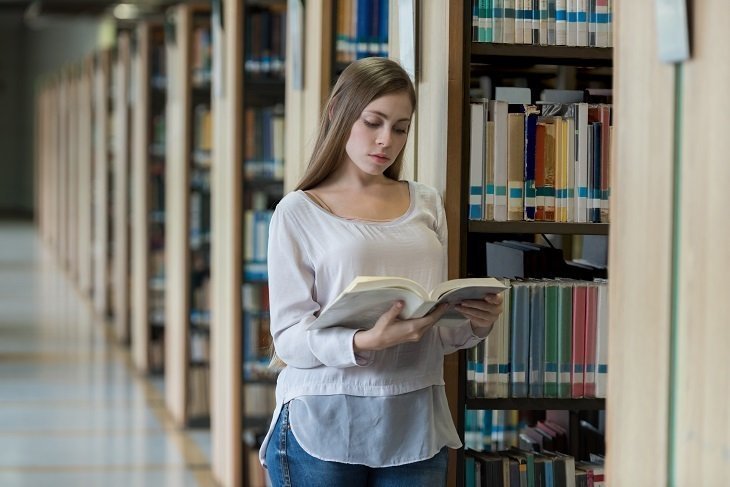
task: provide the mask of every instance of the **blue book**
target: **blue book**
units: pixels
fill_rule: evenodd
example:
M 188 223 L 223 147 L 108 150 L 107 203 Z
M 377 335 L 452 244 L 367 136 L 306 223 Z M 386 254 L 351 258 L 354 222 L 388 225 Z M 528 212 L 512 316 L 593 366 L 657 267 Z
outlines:
M 356 49 L 356 59 L 368 57 L 370 34 L 370 29 L 372 13 L 372 0 L 357 0 L 356 11 L 356 31 L 355 35 Z
M 596 122 L 591 124 L 592 128 L 592 163 L 589 169 L 591 172 L 590 182 L 591 180 L 590 193 L 589 216 L 589 222 L 600 223 L 601 194 L 602 196 L 601 185 L 602 146 L 601 136 L 602 124 Z

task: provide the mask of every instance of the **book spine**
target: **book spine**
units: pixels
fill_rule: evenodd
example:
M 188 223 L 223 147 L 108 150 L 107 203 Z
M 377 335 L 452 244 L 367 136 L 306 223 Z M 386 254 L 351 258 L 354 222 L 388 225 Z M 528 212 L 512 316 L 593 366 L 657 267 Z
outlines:
M 528 396 L 534 398 L 539 398 L 544 397 L 544 378 L 545 372 L 544 368 L 545 362 L 545 286 L 539 283 L 529 285 L 530 293 L 530 305 L 529 352 L 529 373 Z
M 485 110 L 486 107 L 484 103 L 471 103 L 471 128 L 470 151 L 470 174 L 469 197 L 469 220 L 482 220 L 484 217 L 484 196 L 483 189 L 484 183 L 485 137 L 485 119 L 486 115 Z
M 493 42 L 498 43 L 504 43 L 504 4 L 505 0 L 492 0 L 493 4 L 492 12 L 493 24 Z
M 507 221 L 507 210 L 508 206 L 507 197 L 508 173 L 508 122 L 507 103 L 499 101 L 490 101 L 490 114 L 493 118 L 494 126 L 494 142 L 493 146 L 494 156 L 494 184 L 495 186 L 494 221 Z
M 556 45 L 567 45 L 567 0 L 556 0 Z
M 515 29 L 516 25 L 515 6 L 515 0 L 503 0 L 504 6 L 503 43 L 510 44 L 515 44 Z
M 584 382 L 583 386 L 584 390 L 584 397 L 593 398 L 596 394 L 596 348 L 597 326 L 597 312 L 598 288 L 596 284 L 591 284 L 586 287 L 586 318 L 585 349 L 585 365 Z
M 524 5 L 524 0 L 515 0 L 515 33 L 514 44 L 524 44 L 524 28 L 525 24 Z
M 532 44 L 533 18 L 533 3 L 538 0 L 523 0 L 523 21 L 524 25 L 523 30 L 523 44 Z
M 577 284 L 573 290 L 573 314 L 572 323 L 573 327 L 572 342 L 571 373 L 571 397 L 576 398 L 582 398 L 584 394 L 585 351 L 586 317 L 586 302 L 587 288 L 585 284 Z
M 518 221 L 523 220 L 524 212 L 524 199 L 523 195 L 524 179 L 524 171 L 525 163 L 524 159 L 525 129 L 525 114 L 521 113 L 509 113 L 508 118 L 508 211 L 507 219 L 510 221 Z
M 535 220 L 536 198 L 535 175 L 536 143 L 537 113 L 531 113 L 526 115 L 525 120 L 524 165 L 524 196 L 525 200 L 524 209 L 524 220 L 529 221 Z
M 577 46 L 577 0 L 567 0 L 567 46 Z

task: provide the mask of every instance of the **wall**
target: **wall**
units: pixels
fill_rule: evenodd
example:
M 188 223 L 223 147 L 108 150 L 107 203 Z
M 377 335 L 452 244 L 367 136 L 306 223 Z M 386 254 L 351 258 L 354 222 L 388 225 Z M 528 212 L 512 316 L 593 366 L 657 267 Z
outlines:
M 0 16 L 0 216 L 8 212 L 30 207 L 31 202 L 32 174 L 25 165 L 25 148 L 22 142 L 22 132 L 28 124 L 23 107 L 25 84 L 25 30 L 20 17 L 16 16 Z
M 33 27 L 24 24 L 21 13 L 0 15 L 0 215 L 28 215 L 34 210 L 33 179 L 34 144 L 33 140 L 35 87 L 40 79 L 47 74 L 56 72 L 65 65 L 78 62 L 101 45 L 107 45 L 114 39 L 114 25 L 107 20 L 84 18 L 75 18 L 44 20 Z

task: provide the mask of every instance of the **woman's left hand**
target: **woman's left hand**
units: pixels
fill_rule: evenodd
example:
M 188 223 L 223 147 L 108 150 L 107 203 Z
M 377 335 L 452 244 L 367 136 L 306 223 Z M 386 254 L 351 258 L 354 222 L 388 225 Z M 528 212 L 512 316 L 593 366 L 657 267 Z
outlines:
M 469 319 L 475 335 L 484 338 L 490 333 L 494 323 L 503 311 L 503 300 L 502 296 L 495 294 L 487 294 L 483 300 L 465 300 L 454 308 L 464 316 Z

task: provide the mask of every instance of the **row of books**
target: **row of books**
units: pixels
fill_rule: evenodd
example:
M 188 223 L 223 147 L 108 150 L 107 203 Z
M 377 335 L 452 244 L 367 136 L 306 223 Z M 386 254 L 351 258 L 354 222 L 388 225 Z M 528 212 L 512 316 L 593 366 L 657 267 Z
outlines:
M 496 100 L 472 100 L 471 105 L 469 220 L 506 221 L 605 222 L 609 222 L 609 169 L 611 158 L 611 105 L 580 103 L 542 103 L 538 105 L 525 105 Z
M 466 409 L 465 414 L 465 448 L 475 451 L 493 452 L 517 447 L 532 451 L 558 451 L 564 453 L 577 453 L 579 459 L 587 459 L 592 454 L 602 454 L 605 450 L 605 412 L 595 411 L 591 413 L 571 412 L 560 410 L 510 410 Z M 578 428 L 577 434 L 571 435 L 569 429 L 572 425 Z M 578 414 L 575 422 L 570 416 Z
M 207 363 L 210 359 L 210 337 L 209 333 L 200 332 L 199 329 L 193 328 L 190 333 L 189 344 L 190 342 L 190 361 L 194 363 Z
M 488 338 L 467 352 L 467 391 L 471 397 L 514 398 L 581 398 L 606 397 L 608 364 L 607 359 L 607 281 L 599 280 L 595 282 L 539 280 L 510 281 L 511 288 L 504 292 L 504 309 Z
M 210 233 L 211 223 L 211 206 L 210 196 L 201 192 L 194 191 L 190 193 L 189 206 L 189 244 L 192 249 L 198 249 L 208 242 Z
M 465 487 L 522 487 L 526 486 L 563 487 L 604 487 L 606 484 L 604 472 L 604 458 L 596 456 L 589 462 L 577 460 L 570 455 L 547 451 L 539 453 L 517 448 L 491 453 L 467 451 L 465 469 Z
M 196 25 L 193 30 L 191 63 L 192 73 L 192 81 L 194 85 L 202 85 L 209 84 L 211 80 L 212 60 L 212 37 L 210 25 L 208 23 Z
M 245 280 L 266 280 L 268 275 L 267 268 L 267 257 L 269 228 L 273 211 L 269 210 L 246 210 L 244 215 L 243 248 Z
M 186 399 L 188 416 L 193 419 L 210 417 L 210 367 L 190 367 L 188 371 L 188 389 Z
M 152 117 L 152 138 L 151 142 L 154 147 L 160 147 L 164 150 L 166 138 L 166 113 L 159 113 Z M 161 154 L 164 155 L 164 152 Z
M 284 105 L 278 104 L 270 107 L 249 107 L 245 109 L 244 116 L 244 178 L 249 179 L 265 178 L 278 179 L 283 179 L 284 171 L 284 140 L 285 126 Z
M 472 38 L 474 42 L 536 45 L 551 46 L 607 47 L 613 46 L 612 23 L 613 0 L 472 0 Z
M 268 286 L 264 284 L 243 283 L 242 290 L 243 324 L 242 344 L 244 363 L 253 363 L 268 364 L 269 352 L 269 346 L 271 342 L 270 329 L 269 298 Z
M 272 77 L 283 77 L 285 69 L 286 23 L 286 6 L 273 4 L 265 7 L 256 7 L 248 10 L 245 17 L 245 37 L 244 41 L 245 55 L 244 70 L 255 77 L 261 76 Z
M 212 125 L 212 116 L 210 106 L 206 104 L 199 104 L 194 108 L 193 127 L 193 147 L 194 151 L 201 151 L 210 152 L 213 144 Z
M 387 57 L 388 53 L 389 0 L 338 0 L 337 9 L 335 49 L 337 62 L 345 63 L 366 57 L 374 56 Z

